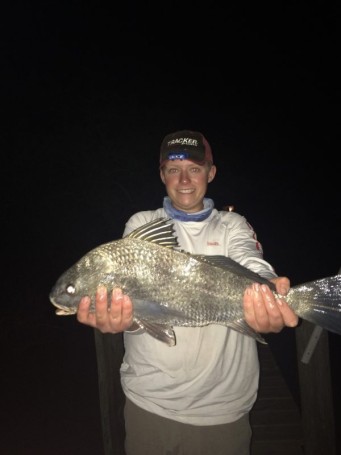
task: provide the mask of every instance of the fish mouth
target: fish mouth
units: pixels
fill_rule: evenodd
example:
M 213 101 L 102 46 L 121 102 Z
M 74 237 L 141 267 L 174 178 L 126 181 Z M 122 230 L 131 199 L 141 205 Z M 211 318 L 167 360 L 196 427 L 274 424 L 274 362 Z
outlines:
M 52 299 L 51 300 L 52 302 L 55 307 L 57 308 L 55 312 L 57 316 L 58 315 L 63 315 L 61 316 L 67 315 L 71 315 L 76 314 L 77 310 L 57 303 Z

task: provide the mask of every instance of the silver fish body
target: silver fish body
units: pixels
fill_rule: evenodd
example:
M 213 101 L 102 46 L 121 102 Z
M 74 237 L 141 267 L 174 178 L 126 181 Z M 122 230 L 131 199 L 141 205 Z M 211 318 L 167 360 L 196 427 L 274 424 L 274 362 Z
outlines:
M 57 308 L 56 313 L 66 315 L 75 314 L 81 298 L 86 295 L 91 298 L 91 309 L 95 312 L 95 296 L 97 288 L 100 284 L 106 286 L 109 292 L 114 288 L 119 287 L 132 299 L 134 310 L 134 322 L 147 333 L 171 346 L 176 343 L 173 327 L 197 327 L 212 324 L 224 325 L 263 342 L 262 336 L 251 329 L 246 323 L 243 317 L 243 297 L 246 287 L 253 282 L 266 283 L 274 292 L 274 287 L 272 283 L 230 259 L 223 256 L 213 256 L 193 255 L 180 250 L 175 237 L 171 220 L 159 219 L 140 227 L 124 238 L 98 246 L 86 254 L 75 264 L 62 274 L 51 291 L 50 300 Z M 286 297 L 287 302 L 300 317 L 337 333 L 341 333 L 341 275 L 334 276 L 292 287 Z

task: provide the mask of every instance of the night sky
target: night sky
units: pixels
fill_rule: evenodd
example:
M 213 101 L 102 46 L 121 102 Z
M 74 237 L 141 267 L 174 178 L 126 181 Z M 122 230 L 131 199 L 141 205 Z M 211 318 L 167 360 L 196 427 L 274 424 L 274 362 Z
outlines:
M 1 34 L 1 105 L 3 113 L 1 141 L 3 262 L 2 345 L 6 368 L 1 389 L 9 403 L 0 411 L 8 425 L 2 428 L 0 447 L 3 454 L 57 454 L 100 453 L 101 440 L 97 392 L 96 363 L 92 330 L 77 323 L 76 318 L 57 318 L 47 295 L 58 276 L 91 248 L 121 236 L 127 218 L 137 211 L 160 207 L 165 193 L 158 174 L 158 158 L 161 141 L 167 133 L 182 129 L 200 130 L 210 142 L 218 172 L 208 192 L 218 209 L 230 204 L 252 224 L 264 249 L 265 259 L 272 263 L 279 275 L 286 275 L 296 284 L 336 274 L 341 266 L 340 243 L 340 166 L 337 162 L 340 148 L 340 14 L 335 2 L 286 2 L 270 5 L 217 5 L 215 1 L 200 6 L 195 2 L 128 2 L 118 5 L 70 0 L 66 1 L 16 1 L 3 7 Z M 339 335 L 330 335 L 333 359 L 341 353 Z M 21 438 L 17 438 L 18 424 L 22 432 Z

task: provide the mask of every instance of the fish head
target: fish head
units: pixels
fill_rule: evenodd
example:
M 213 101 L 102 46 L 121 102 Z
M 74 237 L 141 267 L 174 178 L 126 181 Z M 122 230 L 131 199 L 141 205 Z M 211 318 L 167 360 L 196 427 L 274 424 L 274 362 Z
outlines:
M 103 284 L 108 287 L 108 277 L 113 277 L 113 273 L 111 265 L 105 257 L 96 250 L 91 252 L 84 256 L 75 264 L 63 273 L 58 279 L 51 290 L 49 296 L 50 301 L 56 308 L 56 315 L 71 315 L 76 313 L 81 299 L 85 296 L 91 297 L 90 311 L 95 311 L 95 299 L 96 291 L 99 285 Z
M 49 297 L 50 301 L 56 308 L 56 315 L 71 315 L 77 313 L 78 306 L 82 297 L 89 296 L 89 290 L 83 275 L 77 272 L 77 267 L 72 267 L 62 274 L 54 285 L 50 292 Z
M 74 282 L 67 282 L 61 279 L 59 279 L 53 287 L 49 295 L 49 299 L 56 308 L 56 315 L 71 315 L 76 313 L 77 311 L 80 300 L 79 294 L 77 291 L 77 285 L 74 284 Z

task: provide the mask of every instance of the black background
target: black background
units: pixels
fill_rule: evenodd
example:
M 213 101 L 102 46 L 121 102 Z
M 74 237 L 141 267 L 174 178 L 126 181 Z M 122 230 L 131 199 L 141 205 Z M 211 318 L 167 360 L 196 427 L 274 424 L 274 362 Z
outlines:
M 1 425 L 1 452 L 8 454 L 102 454 L 95 350 L 92 330 L 73 319 L 57 317 L 47 295 L 58 276 L 90 248 L 121 236 L 127 218 L 137 211 L 160 207 L 165 192 L 158 175 L 158 150 L 165 134 L 181 129 L 200 130 L 210 141 L 218 171 L 215 181 L 210 184 L 208 196 L 213 198 L 218 210 L 229 203 L 253 225 L 264 248 L 265 258 L 273 264 L 278 274 L 290 277 L 292 285 L 336 274 L 341 266 L 339 239 L 340 230 L 339 195 L 340 56 L 339 11 L 336 2 L 280 2 L 264 5 L 218 5 L 214 2 L 200 6 L 195 2 L 128 2 L 119 5 L 71 0 L 53 1 L 12 2 L 3 7 L 1 34 L 1 93 L 3 117 L 1 138 L 3 265 L 1 327 L 3 356 Z M 341 352 L 339 335 L 329 334 L 337 423 L 340 429 L 339 357 Z M 289 376 L 296 367 L 292 331 L 286 331 L 279 337 Z

